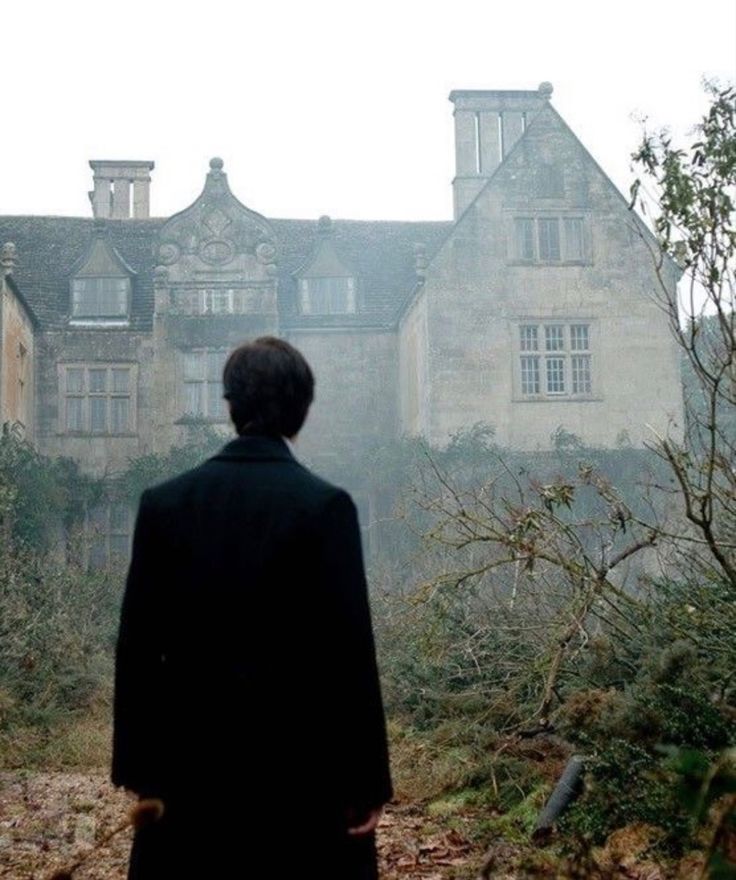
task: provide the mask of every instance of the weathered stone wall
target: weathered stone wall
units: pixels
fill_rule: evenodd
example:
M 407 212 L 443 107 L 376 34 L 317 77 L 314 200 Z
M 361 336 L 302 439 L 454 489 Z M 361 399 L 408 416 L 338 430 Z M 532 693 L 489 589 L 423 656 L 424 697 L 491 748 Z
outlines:
M 37 410 L 37 439 L 41 451 L 51 456 L 67 456 L 79 461 L 84 470 L 97 475 L 118 473 L 126 467 L 130 458 L 153 451 L 155 415 L 155 401 L 152 393 L 154 369 L 152 341 L 150 335 L 117 329 L 85 329 L 43 333 L 38 339 Z M 65 366 L 75 365 L 102 366 L 118 365 L 131 367 L 131 410 L 134 414 L 130 431 L 125 434 L 71 434 L 66 431 L 63 419 L 64 394 L 63 373 Z
M 399 393 L 400 431 L 402 435 L 413 436 L 423 436 L 427 434 L 429 388 L 427 380 L 428 361 L 427 306 L 426 293 L 422 288 L 399 326 Z
M 34 391 L 34 329 L 28 313 L 7 282 L 0 275 L 1 314 L 0 318 L 0 424 L 10 423 L 18 425 L 28 439 L 33 437 Z
M 303 353 L 315 373 L 316 383 L 315 401 L 299 441 L 300 455 L 314 464 L 316 470 L 329 477 L 355 473 L 352 482 L 354 489 L 360 481 L 370 480 L 370 467 L 364 453 L 373 446 L 394 439 L 398 432 L 398 353 L 397 338 L 394 332 L 344 330 L 330 332 L 310 331 L 290 332 L 288 340 Z M 354 469 L 348 463 L 355 461 Z

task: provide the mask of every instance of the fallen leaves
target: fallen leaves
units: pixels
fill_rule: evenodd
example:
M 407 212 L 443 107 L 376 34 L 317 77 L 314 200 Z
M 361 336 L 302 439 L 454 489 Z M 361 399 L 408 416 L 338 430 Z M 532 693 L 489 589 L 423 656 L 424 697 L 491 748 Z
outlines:
M 48 880 L 53 874 L 76 862 L 95 845 L 99 845 L 110 831 L 124 822 L 133 802 L 132 797 L 111 786 L 103 773 L 63 773 L 18 771 L 0 774 L 0 878 L 16 880 Z M 382 880 L 446 880 L 453 877 L 468 876 L 474 849 L 460 828 L 442 829 L 442 821 L 428 816 L 421 807 L 388 807 L 380 825 L 377 836 Z M 129 829 L 103 844 L 88 864 L 83 864 L 74 874 L 75 880 L 125 880 L 131 837 Z

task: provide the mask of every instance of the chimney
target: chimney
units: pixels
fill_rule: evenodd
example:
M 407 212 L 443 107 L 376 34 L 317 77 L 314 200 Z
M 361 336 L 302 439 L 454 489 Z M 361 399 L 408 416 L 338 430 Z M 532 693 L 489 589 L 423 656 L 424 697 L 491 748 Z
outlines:
M 521 136 L 532 117 L 549 101 L 553 91 L 552 85 L 544 81 L 536 91 L 498 90 L 453 90 L 448 98 L 454 105 L 456 160 L 456 173 L 453 181 L 454 199 L 454 217 L 456 221 L 472 202 L 490 177 Z
M 94 190 L 89 195 L 93 209 L 93 216 L 98 219 L 147 219 L 150 215 L 150 173 L 154 167 L 154 161 L 90 160 L 89 164 L 93 171 Z

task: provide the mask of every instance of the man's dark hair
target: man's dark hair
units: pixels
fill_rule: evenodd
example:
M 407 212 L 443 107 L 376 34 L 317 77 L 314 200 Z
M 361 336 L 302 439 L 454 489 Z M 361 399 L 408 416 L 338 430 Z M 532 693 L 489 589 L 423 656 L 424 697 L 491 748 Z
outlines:
M 293 437 L 301 429 L 314 396 L 314 377 L 311 369 L 302 354 L 286 341 L 274 337 L 266 336 L 241 345 L 231 353 L 225 365 L 223 374 L 224 396 L 230 403 L 232 420 L 239 435 L 259 435 Z

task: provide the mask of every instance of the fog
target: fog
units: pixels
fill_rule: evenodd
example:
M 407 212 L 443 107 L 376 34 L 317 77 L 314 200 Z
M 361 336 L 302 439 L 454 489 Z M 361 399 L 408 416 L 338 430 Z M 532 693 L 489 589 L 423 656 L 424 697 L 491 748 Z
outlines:
M 73 0 L 62 5 L 33 0 L 9 7 L 4 14 L 6 87 L 3 116 L 14 133 L 4 139 L 0 184 L 4 213 L 88 215 L 88 158 L 152 159 L 157 163 L 152 213 L 166 217 L 189 203 L 200 190 L 202 170 L 212 155 L 225 158 L 233 187 L 245 203 L 269 217 L 401 219 L 448 219 L 452 213 L 449 183 L 453 175 L 452 121 L 447 96 L 451 89 L 533 89 L 544 79 L 553 82 L 555 106 L 621 189 L 629 190 L 629 155 L 638 141 L 639 128 L 632 116 L 648 115 L 653 124 L 687 130 L 704 106 L 700 77 L 733 78 L 736 11 L 731 0 L 706 0 L 685 15 L 683 5 L 659 0 L 587 7 L 577 2 L 502 4 L 460 0 L 455 3 L 272 2 L 267 4 L 213 3 L 204 11 L 186 4 L 129 2 L 123 12 L 110 5 Z
M 579 3 L 220 2 L 206 4 L 25 1 L 3 11 L 3 139 L 0 188 L 0 815 L 0 875 L 69 877 L 84 862 L 107 880 L 122 880 L 129 849 L 128 790 L 153 796 L 151 838 L 172 797 L 196 804 L 194 830 L 176 856 L 199 850 L 200 876 L 229 876 L 234 841 L 239 865 L 273 876 L 279 864 L 251 835 L 255 816 L 311 835 L 275 856 L 309 853 L 318 874 L 355 829 L 377 831 L 384 880 L 456 876 L 487 861 L 482 876 L 607 876 L 620 865 L 631 876 L 702 876 L 733 848 L 733 792 L 736 469 L 733 194 L 736 4 L 728 0 Z M 539 811 L 570 758 L 587 781 L 579 801 L 556 830 Z M 323 812 L 341 842 L 313 858 Z M 323 809 L 311 797 L 326 778 L 341 789 Z M 699 792 L 697 808 L 683 796 L 684 781 Z M 393 767 L 386 756 L 382 700 Z

